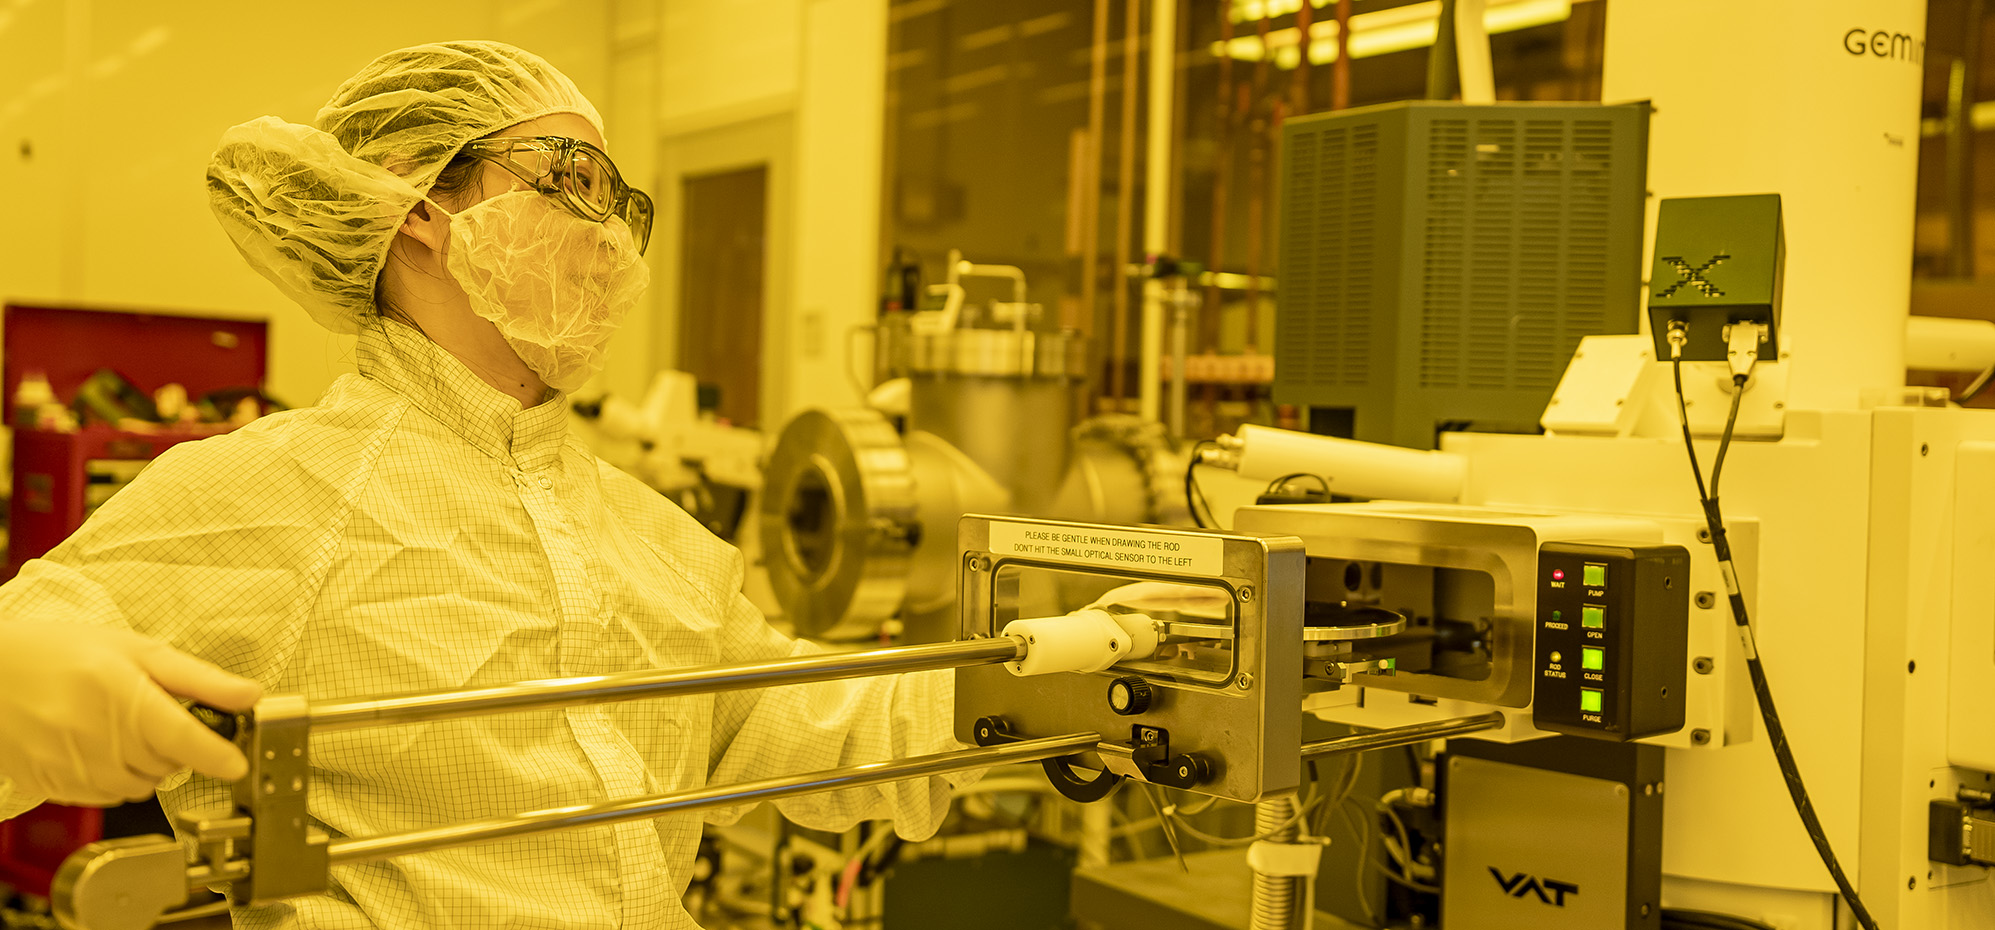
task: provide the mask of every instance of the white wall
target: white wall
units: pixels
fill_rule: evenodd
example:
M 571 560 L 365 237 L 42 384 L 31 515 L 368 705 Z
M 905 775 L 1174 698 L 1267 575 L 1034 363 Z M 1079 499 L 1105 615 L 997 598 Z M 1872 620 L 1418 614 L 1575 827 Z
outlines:
M 661 222 L 677 224 L 677 186 L 687 175 L 766 159 L 770 169 L 762 423 L 774 429 L 801 409 L 856 403 L 859 394 L 846 372 L 846 338 L 852 327 L 871 322 L 878 283 L 878 242 L 888 0 L 664 0 L 658 113 Z M 653 338 L 654 360 L 662 366 L 676 360 L 676 282 L 688 269 L 677 268 L 676 232 L 660 240 L 655 291 L 661 308 Z
M 324 333 L 241 260 L 209 213 L 202 177 L 215 141 L 231 125 L 266 114 L 306 123 L 339 83 L 380 52 L 423 41 L 481 37 L 513 42 L 541 54 L 569 74 L 604 113 L 613 153 L 632 181 L 668 202 L 658 143 L 715 132 L 784 124 L 777 136 L 794 166 L 772 189 L 771 251 L 764 423 L 779 423 L 802 408 L 857 399 L 844 370 L 844 333 L 871 318 L 876 277 L 887 0 L 490 0 L 162 3 L 130 0 L 0 0 L 0 286 L 0 299 L 262 318 L 271 322 L 270 389 L 291 404 L 309 403 L 351 363 L 351 340 Z M 676 321 L 676 288 L 658 286 L 615 344 L 601 383 L 619 393 L 638 394 L 661 363 Z M 650 254 L 660 285 L 669 284 L 676 256 L 654 246 Z
M 241 260 L 210 214 L 202 178 L 216 139 L 232 125 L 267 113 L 306 123 L 339 83 L 381 52 L 420 42 L 460 38 L 489 38 L 518 43 L 552 60 L 600 104 L 609 97 L 609 2 L 494 0 L 410 3 L 364 0 L 330 3 L 248 2 L 157 3 L 146 0 L 45 0 L 0 7 L 0 213 L 0 299 L 265 318 L 271 322 L 270 390 L 292 404 L 310 403 L 337 374 L 351 369 L 350 342 L 324 333 Z

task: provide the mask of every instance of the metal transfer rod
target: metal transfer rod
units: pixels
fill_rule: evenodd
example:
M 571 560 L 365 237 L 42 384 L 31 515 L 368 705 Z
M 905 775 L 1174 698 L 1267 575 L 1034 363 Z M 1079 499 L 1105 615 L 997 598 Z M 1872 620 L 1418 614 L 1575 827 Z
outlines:
M 537 680 L 479 688 L 313 704 L 308 718 L 312 732 L 319 732 L 422 721 L 430 721 L 556 706 L 562 707 L 660 697 L 721 692 L 887 674 L 1004 663 L 1024 656 L 1024 642 L 1002 636 L 940 644 L 890 648 L 860 652 L 803 656 L 728 665 L 672 669 L 651 669 L 596 676 Z
M 580 826 L 601 825 L 713 808 L 741 805 L 830 790 L 854 788 L 969 769 L 1040 760 L 1084 752 L 1096 747 L 1102 737 L 1094 733 L 1075 734 L 845 767 L 831 770 L 682 792 L 537 811 L 511 817 L 366 838 L 338 840 L 328 845 L 329 864 L 339 865 L 450 848 L 521 835 Z
M 1499 711 L 1481 715 L 1450 719 L 1306 743 L 1301 748 L 1301 757 L 1306 758 L 1353 753 L 1411 745 L 1436 739 L 1502 727 L 1505 718 Z

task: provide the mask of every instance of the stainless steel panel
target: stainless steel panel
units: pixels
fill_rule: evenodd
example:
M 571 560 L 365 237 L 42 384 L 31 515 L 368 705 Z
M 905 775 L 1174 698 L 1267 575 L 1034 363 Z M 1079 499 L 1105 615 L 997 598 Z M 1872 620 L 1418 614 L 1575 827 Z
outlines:
M 1508 512 L 1466 506 L 1379 502 L 1360 504 L 1261 506 L 1239 508 L 1233 521 L 1236 531 L 1301 537 L 1311 559 L 1338 559 L 1452 570 L 1478 582 L 1485 577 L 1490 586 L 1474 594 L 1488 597 L 1488 616 L 1454 618 L 1488 621 L 1489 676 L 1481 680 L 1402 671 L 1391 676 L 1359 674 L 1352 681 L 1364 687 L 1520 708 L 1528 706 L 1532 698 L 1536 602 L 1535 574 L 1540 544 L 1548 540 L 1613 539 L 1635 542 L 1660 540 L 1660 530 L 1650 522 L 1610 516 Z M 1388 581 L 1405 572 L 1387 572 Z
M 1449 757 L 1442 893 L 1442 925 L 1450 930 L 1612 930 L 1626 923 L 1630 795 L 1623 783 L 1460 756 Z
M 994 636 L 1017 593 L 999 582 L 1030 568 L 1095 574 L 1102 580 L 1095 593 L 1122 582 L 1159 581 L 1216 585 L 1231 592 L 1237 629 L 1233 667 L 1205 682 L 1188 676 L 1143 675 L 1157 695 L 1149 711 L 1135 716 L 1116 716 L 1106 699 L 1109 682 L 1132 672 L 1121 668 L 1093 674 L 1059 674 L 1020 679 L 1001 667 L 958 669 L 955 730 L 967 742 L 976 718 L 992 714 L 1004 718 L 1025 737 L 1093 731 L 1107 742 L 1129 741 L 1133 724 L 1162 728 L 1170 734 L 1170 752 L 1203 754 L 1215 764 L 1214 776 L 1200 792 L 1247 802 L 1295 789 L 1299 782 L 1302 592 L 1305 557 L 1298 539 L 1148 527 L 1136 528 L 970 515 L 959 526 L 962 638 Z M 1056 529 L 1078 528 L 1179 539 L 1221 540 L 1221 558 L 1207 571 L 1166 571 L 1077 562 L 1072 558 L 1033 558 L 991 551 L 991 526 L 998 522 Z M 1066 609 L 1086 606 L 1083 599 Z

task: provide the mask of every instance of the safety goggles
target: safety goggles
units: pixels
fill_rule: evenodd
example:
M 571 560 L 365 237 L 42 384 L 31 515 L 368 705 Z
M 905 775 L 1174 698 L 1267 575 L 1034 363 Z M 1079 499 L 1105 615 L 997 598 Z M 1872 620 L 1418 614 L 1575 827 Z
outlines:
M 578 216 L 602 223 L 614 215 L 626 223 L 641 254 L 648 244 L 654 204 L 645 193 L 625 183 L 611 159 L 599 148 L 577 139 L 555 136 L 483 138 L 467 144 L 462 153 L 500 166 L 542 193 L 555 197 Z

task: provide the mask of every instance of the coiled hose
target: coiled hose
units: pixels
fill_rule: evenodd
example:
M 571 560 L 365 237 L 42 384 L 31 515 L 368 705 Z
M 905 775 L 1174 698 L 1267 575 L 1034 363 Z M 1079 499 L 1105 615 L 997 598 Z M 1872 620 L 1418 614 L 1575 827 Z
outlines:
M 1290 930 L 1294 927 L 1301 880 L 1293 877 L 1269 875 L 1256 871 L 1253 878 L 1251 930 Z M 1264 841 L 1285 843 L 1294 841 L 1299 835 L 1301 818 L 1296 816 L 1296 799 L 1292 796 L 1257 802 L 1255 835 Z

